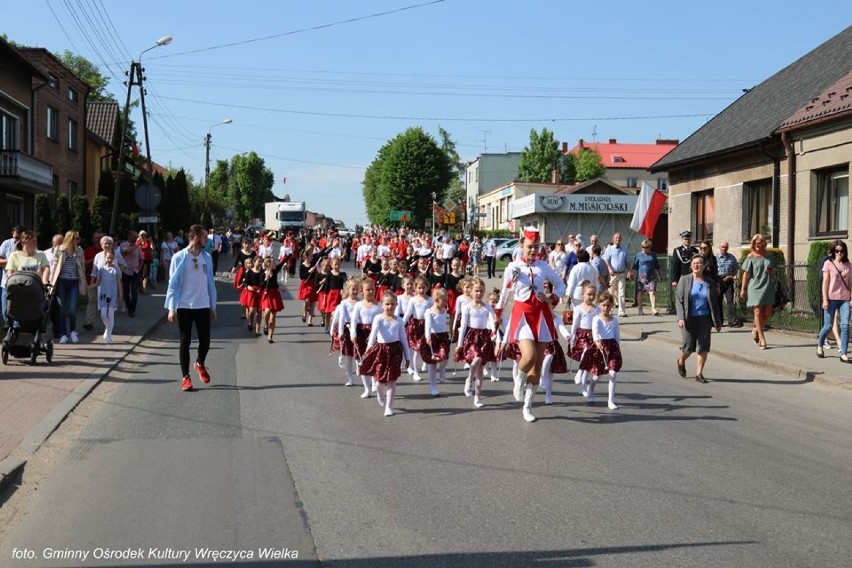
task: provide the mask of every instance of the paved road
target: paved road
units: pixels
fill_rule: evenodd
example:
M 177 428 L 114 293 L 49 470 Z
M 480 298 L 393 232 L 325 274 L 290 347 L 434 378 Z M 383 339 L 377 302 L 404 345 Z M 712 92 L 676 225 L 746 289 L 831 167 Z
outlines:
M 748 367 L 711 353 L 707 386 L 678 378 L 673 371 L 674 348 L 657 342 L 625 341 L 618 412 L 583 403 L 563 378 L 553 407 L 537 407 L 538 423 L 524 424 L 507 381 L 486 384 L 486 407 L 477 411 L 461 393 L 461 375 L 444 386 L 444 396 L 432 400 L 425 385 L 402 378 L 396 416 L 385 419 L 374 399 L 360 400 L 360 389 L 347 389 L 319 328 L 304 328 L 295 315 L 286 315 L 275 344 L 250 337 L 231 302 L 222 306 L 209 365 L 214 374 L 213 385 L 188 394 L 177 391 L 177 330 L 165 325 L 146 341 L 78 409 L 41 451 L 52 457 L 35 466 L 43 475 L 7 502 L 0 566 L 79 566 L 79 560 L 40 558 L 45 548 L 90 552 L 85 565 L 183 565 L 180 559 L 153 559 L 151 547 L 190 554 L 190 564 L 213 565 L 212 557 L 196 558 L 196 549 L 253 551 L 253 566 L 278 566 L 282 562 L 258 559 L 259 550 L 298 551 L 297 565 L 359 566 L 518 566 L 540 561 L 549 566 L 847 566 L 852 552 L 852 496 L 848 490 L 852 461 L 848 415 L 852 392 Z M 100 549 L 122 550 L 143 547 L 142 560 L 96 560 L 90 556 Z M 38 556 L 30 562 L 12 557 L 12 551 L 27 548 Z M 298 314 L 296 304 L 288 301 L 286 314 Z

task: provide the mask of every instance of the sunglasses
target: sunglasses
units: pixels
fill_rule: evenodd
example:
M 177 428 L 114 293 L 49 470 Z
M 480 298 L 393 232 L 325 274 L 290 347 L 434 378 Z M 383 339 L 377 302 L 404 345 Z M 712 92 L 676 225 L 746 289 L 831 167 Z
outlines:
M 196 257 L 191 257 L 191 259 L 193 263 L 194 269 L 197 270 L 199 265 L 198 260 Z
M 843 253 L 843 249 L 842 249 L 839 248 L 834 250 L 835 253 Z

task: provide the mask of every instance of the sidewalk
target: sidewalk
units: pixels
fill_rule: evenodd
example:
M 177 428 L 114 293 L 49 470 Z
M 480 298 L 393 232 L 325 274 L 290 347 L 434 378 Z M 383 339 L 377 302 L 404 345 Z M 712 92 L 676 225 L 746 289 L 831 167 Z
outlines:
M 14 481 L 32 455 L 88 393 L 148 335 L 167 315 L 163 308 L 165 284 L 152 294 L 140 296 L 136 317 L 132 319 L 125 314 L 117 314 L 113 343 L 108 345 L 101 340 L 102 325 L 98 322 L 94 331 L 81 331 L 79 344 L 57 345 L 53 364 L 48 365 L 42 356 L 35 367 L 11 358 L 7 366 L 0 365 L 0 399 L 2 406 L 0 417 L 0 489 Z M 805 381 L 813 381 L 852 389 L 852 367 L 839 362 L 837 351 L 826 351 L 826 359 L 817 359 L 815 337 L 772 330 L 767 332 L 768 350 L 760 350 L 750 337 L 750 325 L 739 328 L 725 328 L 712 336 L 712 353 L 745 363 L 764 367 L 771 371 Z M 663 371 L 675 373 L 675 358 L 681 338 L 674 315 L 638 316 L 635 308 L 630 308 L 626 318 L 620 318 L 622 341 L 653 341 L 661 346 Z M 501 286 L 501 279 L 486 279 L 489 288 Z M 221 272 L 218 280 L 226 285 L 232 280 Z M 84 320 L 78 316 L 80 327 Z
M 125 358 L 166 316 L 164 308 L 165 283 L 160 283 L 158 289 L 140 296 L 135 317 L 131 318 L 125 313 L 117 312 L 112 344 L 106 344 L 102 337 L 103 326 L 98 317 L 93 331 L 84 330 L 85 310 L 79 309 L 77 316 L 77 326 L 80 340 L 78 344 L 55 345 L 53 362 L 48 364 L 42 354 L 34 367 L 25 360 L 10 358 L 7 365 L 0 364 L 0 399 L 2 406 L 0 417 L 0 489 L 14 481 L 28 459 L 59 426 L 65 418 L 111 370 Z

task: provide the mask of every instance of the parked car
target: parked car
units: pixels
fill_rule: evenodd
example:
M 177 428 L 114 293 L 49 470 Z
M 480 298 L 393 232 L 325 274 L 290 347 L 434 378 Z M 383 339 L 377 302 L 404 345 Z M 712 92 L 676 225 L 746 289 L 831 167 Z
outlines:
M 496 250 L 496 256 L 498 260 L 507 261 L 511 261 L 512 259 L 513 252 L 519 245 L 519 239 L 515 238 L 513 239 L 509 239 L 505 242 L 499 245 Z

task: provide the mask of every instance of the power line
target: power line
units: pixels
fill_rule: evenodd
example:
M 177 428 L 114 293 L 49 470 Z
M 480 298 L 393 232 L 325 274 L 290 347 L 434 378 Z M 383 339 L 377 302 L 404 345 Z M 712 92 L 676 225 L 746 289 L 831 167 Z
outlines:
M 338 164 L 305 160 L 279 156 L 265 153 L 258 154 L 260 157 L 307 164 L 328 166 L 333 167 L 350 169 L 365 170 L 367 166 L 358 166 Z M 219 146 L 220 148 L 241 153 L 248 153 L 245 150 L 226 146 Z
M 150 58 L 153 59 L 161 59 L 221 49 L 254 43 L 312 31 L 314 31 L 380 17 L 444 2 L 444 0 L 431 0 L 431 1 L 410 5 L 395 9 L 337 21 L 333 22 L 266 36 L 255 38 L 224 44 L 180 52 L 167 54 Z
M 352 118 L 417 121 L 479 122 L 574 122 L 597 121 L 641 120 L 680 118 L 712 117 L 716 115 L 709 113 L 688 114 L 609 117 L 575 117 L 504 118 L 432 117 L 350 114 L 307 111 L 233 104 L 165 96 L 163 99 L 221 107 L 270 112 L 316 116 L 323 116 L 339 118 Z
M 44 0 L 54 18 L 57 23 L 71 46 L 75 51 L 79 53 L 79 50 L 76 46 L 59 18 L 48 0 Z

